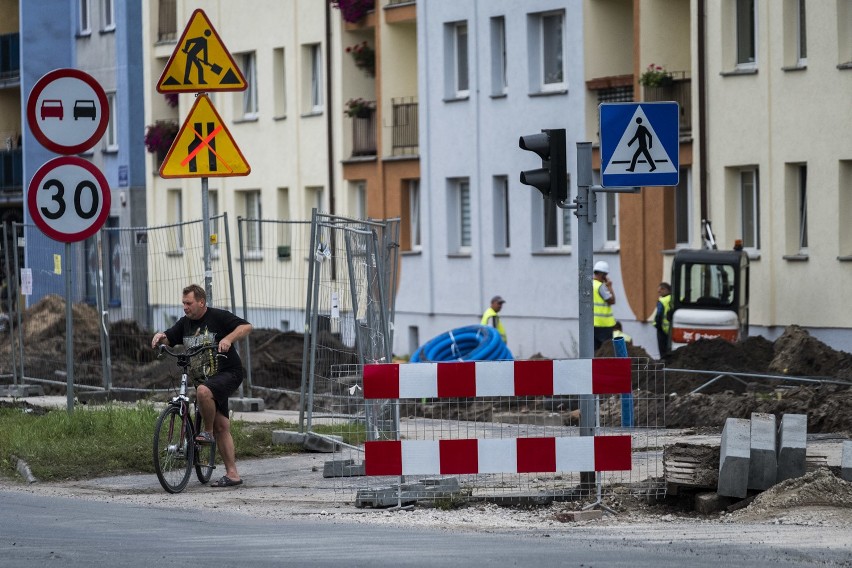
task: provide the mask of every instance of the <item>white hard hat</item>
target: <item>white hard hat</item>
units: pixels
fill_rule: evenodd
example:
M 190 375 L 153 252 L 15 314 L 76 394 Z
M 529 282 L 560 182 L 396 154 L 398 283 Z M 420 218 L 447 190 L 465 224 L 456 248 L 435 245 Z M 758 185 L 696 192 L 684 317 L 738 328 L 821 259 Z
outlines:
M 599 261 L 594 264 L 593 271 L 596 272 L 609 273 L 609 266 L 607 262 L 603 261 Z

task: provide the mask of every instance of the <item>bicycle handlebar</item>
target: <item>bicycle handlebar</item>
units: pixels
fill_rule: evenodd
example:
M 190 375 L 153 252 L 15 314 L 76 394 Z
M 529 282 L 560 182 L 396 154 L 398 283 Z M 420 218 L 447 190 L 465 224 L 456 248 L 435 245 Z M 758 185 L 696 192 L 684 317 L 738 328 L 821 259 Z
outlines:
M 165 353 L 177 358 L 183 356 L 189 358 L 191 358 L 205 350 L 211 350 L 218 349 L 218 344 L 209 344 L 201 345 L 187 349 L 182 352 L 176 351 L 163 344 L 158 345 L 159 351 L 158 358 L 161 357 Z M 220 357 L 227 358 L 227 355 L 218 352 L 215 356 Z

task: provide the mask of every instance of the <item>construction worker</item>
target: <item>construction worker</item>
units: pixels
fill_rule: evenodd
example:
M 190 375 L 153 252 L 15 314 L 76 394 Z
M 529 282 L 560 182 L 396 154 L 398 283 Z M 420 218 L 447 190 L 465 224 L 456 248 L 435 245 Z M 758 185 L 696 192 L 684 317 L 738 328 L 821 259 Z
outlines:
M 498 313 L 500 312 L 505 301 L 501 296 L 497 295 L 492 298 L 490 303 L 490 307 L 486 309 L 481 319 L 481 325 L 494 327 L 499 333 L 504 343 L 506 343 L 506 334 L 505 329 L 499 317 Z
M 613 339 L 618 337 L 622 337 L 627 345 L 633 343 L 632 337 L 628 334 L 623 332 L 622 325 L 620 321 L 616 321 L 613 331 Z
M 661 282 L 658 287 L 658 294 L 659 298 L 656 306 L 656 310 L 654 318 L 654 325 L 656 328 L 657 340 L 659 352 L 661 358 L 669 353 L 671 349 L 671 328 L 672 308 L 671 285 L 667 282 Z
M 608 263 L 604 261 L 597 261 L 593 268 L 593 303 L 594 325 L 594 350 L 597 351 L 604 342 L 612 339 L 616 321 L 613 315 L 612 306 L 615 302 L 615 298 L 611 281 L 608 277 L 609 269 Z

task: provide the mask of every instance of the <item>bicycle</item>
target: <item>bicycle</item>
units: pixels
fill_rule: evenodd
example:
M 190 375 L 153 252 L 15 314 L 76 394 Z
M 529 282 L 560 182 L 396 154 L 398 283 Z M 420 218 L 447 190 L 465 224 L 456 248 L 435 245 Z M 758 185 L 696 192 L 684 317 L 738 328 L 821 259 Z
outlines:
M 164 345 L 159 345 L 160 357 L 167 353 L 176 358 L 178 367 L 182 368 L 181 379 L 178 394 L 170 400 L 167 406 L 158 417 L 155 428 L 153 440 L 153 460 L 158 479 L 163 488 L 170 493 L 179 493 L 185 489 L 194 466 L 197 478 L 203 484 L 209 482 L 215 467 L 216 443 L 202 444 L 196 442 L 196 437 L 201 431 L 201 413 L 195 398 L 188 397 L 188 369 L 192 358 L 204 351 L 218 349 L 217 345 L 204 345 L 189 349 L 184 352 L 177 352 Z M 226 357 L 226 355 L 216 353 L 216 357 Z

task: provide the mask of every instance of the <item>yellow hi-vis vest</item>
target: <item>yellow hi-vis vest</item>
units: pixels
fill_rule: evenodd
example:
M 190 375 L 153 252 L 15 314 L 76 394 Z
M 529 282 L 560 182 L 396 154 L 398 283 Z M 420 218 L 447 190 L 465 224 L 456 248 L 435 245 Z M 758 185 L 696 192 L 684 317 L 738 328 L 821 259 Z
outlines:
M 481 320 L 481 325 L 488 326 L 492 326 L 497 329 L 504 343 L 506 343 L 506 332 L 497 312 L 489 307 L 484 313 Z
M 601 296 L 599 290 L 603 282 L 593 279 L 593 299 L 594 327 L 613 327 L 616 321 L 613 315 L 612 308 Z
M 663 308 L 662 327 L 663 332 L 668 335 L 670 332 L 671 324 L 672 298 L 671 294 L 667 294 L 667 295 L 660 297 L 658 301 L 662 304 Z M 656 320 L 654 324 L 656 328 Z

